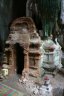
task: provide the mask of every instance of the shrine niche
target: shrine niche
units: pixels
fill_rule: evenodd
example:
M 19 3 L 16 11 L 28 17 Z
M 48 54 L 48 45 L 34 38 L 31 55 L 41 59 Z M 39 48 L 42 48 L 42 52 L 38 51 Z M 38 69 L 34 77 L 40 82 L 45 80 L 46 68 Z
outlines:
M 22 75 L 24 76 L 26 72 L 29 76 L 29 74 L 34 76 L 38 76 L 39 74 L 39 62 L 41 54 L 40 49 L 41 40 L 36 30 L 35 24 L 34 23 L 32 19 L 28 17 L 21 17 L 13 21 L 10 27 L 10 33 L 8 37 L 8 40 L 6 42 L 6 46 L 5 50 L 7 57 L 7 62 L 10 67 L 10 70 L 13 70 L 8 73 L 14 73 L 16 68 L 17 72 L 18 71 L 21 70 L 20 74 L 21 72 L 21 76 Z M 17 59 L 19 59 L 19 57 L 21 62 L 17 62 Z M 17 68 L 18 66 L 21 68 Z M 18 50 L 19 48 L 19 52 Z

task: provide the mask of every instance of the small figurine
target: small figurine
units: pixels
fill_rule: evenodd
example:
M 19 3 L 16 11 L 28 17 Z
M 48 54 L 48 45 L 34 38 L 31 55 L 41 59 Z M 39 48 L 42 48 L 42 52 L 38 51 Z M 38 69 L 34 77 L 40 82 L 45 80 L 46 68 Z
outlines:
M 47 75 L 46 77 L 45 75 L 44 80 L 44 85 L 41 86 L 40 90 L 40 94 L 43 96 L 53 96 L 52 87 L 51 83 L 50 85 L 50 81 Z

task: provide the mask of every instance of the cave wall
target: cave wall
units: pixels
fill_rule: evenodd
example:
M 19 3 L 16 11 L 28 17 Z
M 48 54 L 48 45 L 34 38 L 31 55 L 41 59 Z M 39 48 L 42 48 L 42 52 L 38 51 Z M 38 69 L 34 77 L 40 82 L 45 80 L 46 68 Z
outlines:
M 0 46 L 2 45 L 2 46 L 4 46 L 4 43 L 8 35 L 9 32 L 9 30 L 8 30 L 8 26 L 11 20 L 11 12 L 12 12 L 12 0 L 0 0 L 0 42 L 1 43 Z M 3 44 L 3 45 L 2 44 Z
M 12 12 L 12 16 L 13 20 L 16 18 L 17 18 L 21 17 L 26 16 L 26 4 L 27 0 L 13 0 L 13 3 L 12 8 L 13 8 Z

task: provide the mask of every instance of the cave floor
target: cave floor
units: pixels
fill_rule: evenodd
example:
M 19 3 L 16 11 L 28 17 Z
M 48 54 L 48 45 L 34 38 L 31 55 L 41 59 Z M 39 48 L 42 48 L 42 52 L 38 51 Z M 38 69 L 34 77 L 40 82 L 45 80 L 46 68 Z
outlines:
M 33 96 L 28 94 L 30 93 L 28 91 L 27 93 L 25 86 L 20 83 L 19 80 L 19 76 L 16 74 L 14 74 L 10 76 L 6 79 L 0 82 L 1 83 L 11 87 L 11 88 L 15 88 L 14 89 L 24 93 L 24 96 Z M 64 76 L 62 74 L 58 74 L 58 72 L 54 78 L 52 75 L 46 74 L 46 76 L 48 76 L 52 85 L 53 89 L 56 88 L 60 88 L 64 89 Z M 43 84 L 43 79 L 45 78 L 41 77 L 43 78 L 38 78 L 30 77 L 29 75 L 29 80 L 32 80 L 38 83 Z M 63 95 L 58 95 L 61 96 Z

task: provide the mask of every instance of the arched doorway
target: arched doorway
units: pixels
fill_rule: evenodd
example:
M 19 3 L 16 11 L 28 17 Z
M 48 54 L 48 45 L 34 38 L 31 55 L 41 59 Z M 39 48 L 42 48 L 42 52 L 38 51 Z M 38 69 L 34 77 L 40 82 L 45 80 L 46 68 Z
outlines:
M 24 48 L 19 45 L 21 44 L 17 43 L 15 44 L 16 56 L 16 70 L 17 74 L 22 74 L 22 72 L 24 68 Z
M 38 76 L 39 74 L 39 62 L 41 54 L 40 50 L 38 49 L 40 49 L 41 41 L 40 37 L 37 32 L 36 29 L 35 25 L 32 19 L 28 17 L 19 17 L 21 18 L 16 18 L 18 19 L 14 20 L 10 27 L 10 33 L 8 38 L 7 43 L 11 44 L 10 45 L 8 49 L 9 49 L 11 53 L 9 63 L 10 66 L 11 64 L 10 69 L 12 70 L 13 68 L 14 72 L 16 68 L 17 69 L 17 73 L 22 75 L 21 77 L 25 76 L 24 77 L 25 79 L 26 73 L 28 76 L 29 72 L 30 74 L 34 75 L 35 72 L 35 76 Z M 32 66 L 30 61 L 32 60 L 33 62 L 32 58 L 36 59 L 35 60 L 35 63 L 37 64 L 32 64 Z M 29 69 L 32 68 L 32 72 L 34 68 L 35 69 L 33 74 L 33 72 L 31 73 L 30 73 L 31 70 Z M 33 48 L 34 47 L 30 47 L 30 45 L 32 46 L 33 43 L 35 47 Z M 36 55 L 35 56 L 35 58 L 34 58 L 32 54 Z

